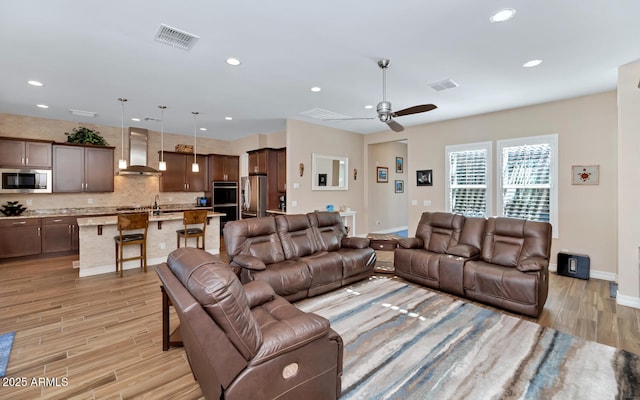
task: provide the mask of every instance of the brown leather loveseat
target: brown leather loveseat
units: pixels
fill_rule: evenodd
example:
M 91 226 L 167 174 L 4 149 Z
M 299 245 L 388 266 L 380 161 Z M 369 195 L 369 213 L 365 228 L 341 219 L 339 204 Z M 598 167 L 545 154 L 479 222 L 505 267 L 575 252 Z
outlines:
M 253 218 L 227 222 L 224 227 L 223 234 L 230 266 L 238 272 L 243 283 L 259 280 L 267 282 L 277 294 L 293 301 L 327 292 L 356 281 L 364 279 L 372 275 L 376 259 L 375 251 L 369 247 L 369 240 L 365 238 L 347 237 L 345 228 L 338 212 L 314 212 L 309 214 L 281 215 L 274 217 Z
M 433 288 L 533 317 L 537 317 L 543 309 L 548 293 L 548 269 L 551 247 L 551 224 L 508 218 L 467 218 L 449 213 L 439 212 L 434 213 L 424 212 L 417 227 L 415 237 L 399 239 L 399 247 L 394 254 L 395 274 L 403 278 Z
M 180 319 L 180 330 L 189 363 L 206 399 L 335 399 L 340 395 L 341 385 L 343 345 L 341 337 L 330 328 L 328 320 L 313 313 L 305 313 L 274 293 L 271 287 L 260 280 L 243 286 L 233 271 L 218 257 L 194 248 L 180 248 L 170 254 L 166 263 L 157 266 L 156 271 Z

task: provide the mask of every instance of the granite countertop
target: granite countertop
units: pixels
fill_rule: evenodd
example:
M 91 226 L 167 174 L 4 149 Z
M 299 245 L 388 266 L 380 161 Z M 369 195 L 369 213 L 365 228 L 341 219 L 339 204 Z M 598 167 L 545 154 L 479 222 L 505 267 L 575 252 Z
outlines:
M 72 216 L 79 217 L 102 216 L 115 215 L 127 213 L 136 213 L 153 211 L 152 207 L 119 206 L 114 207 L 97 207 L 75 208 L 47 209 L 28 209 L 19 216 L 0 216 L 0 219 L 17 219 L 32 218 L 55 217 Z M 193 210 L 205 209 L 212 210 L 212 207 L 200 207 L 193 204 L 168 204 L 160 206 L 160 213 L 166 213 Z
M 279 209 L 267 209 L 266 212 L 268 214 L 276 214 L 285 215 L 288 213 L 285 211 L 283 211 Z

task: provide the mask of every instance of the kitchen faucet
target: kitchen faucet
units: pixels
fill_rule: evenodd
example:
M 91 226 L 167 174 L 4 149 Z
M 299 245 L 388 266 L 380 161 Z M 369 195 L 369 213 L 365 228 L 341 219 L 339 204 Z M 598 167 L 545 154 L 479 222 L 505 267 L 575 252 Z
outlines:
M 153 207 L 153 215 L 160 215 L 159 198 L 159 194 L 156 194 L 154 198 Z

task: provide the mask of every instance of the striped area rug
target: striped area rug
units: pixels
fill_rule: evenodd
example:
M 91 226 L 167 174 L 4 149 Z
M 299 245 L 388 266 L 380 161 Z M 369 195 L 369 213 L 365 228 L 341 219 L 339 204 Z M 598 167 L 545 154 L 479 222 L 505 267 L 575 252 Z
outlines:
M 344 343 L 344 355 L 341 399 L 605 399 L 640 399 L 640 356 L 598 343 L 588 341 L 524 320 L 492 311 L 415 285 L 394 277 L 374 277 L 360 283 L 296 303 L 300 309 L 322 315 L 330 320 L 332 328 L 342 336 Z

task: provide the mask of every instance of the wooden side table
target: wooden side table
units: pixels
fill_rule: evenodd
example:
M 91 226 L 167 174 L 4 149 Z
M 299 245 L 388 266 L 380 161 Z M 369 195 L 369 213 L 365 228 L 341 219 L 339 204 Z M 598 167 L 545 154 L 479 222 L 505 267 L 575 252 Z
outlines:
M 166 292 L 165 288 L 161 284 L 162 302 L 162 308 L 163 342 L 163 351 L 168 351 L 171 346 L 178 347 L 182 347 L 183 343 L 179 326 L 175 328 L 173 332 L 170 332 L 170 321 L 169 308 L 172 304 L 170 299 Z
M 397 241 L 400 237 L 395 234 L 382 234 L 370 233 L 366 236 L 370 241 L 370 247 L 376 250 L 391 251 L 395 250 L 397 247 Z

